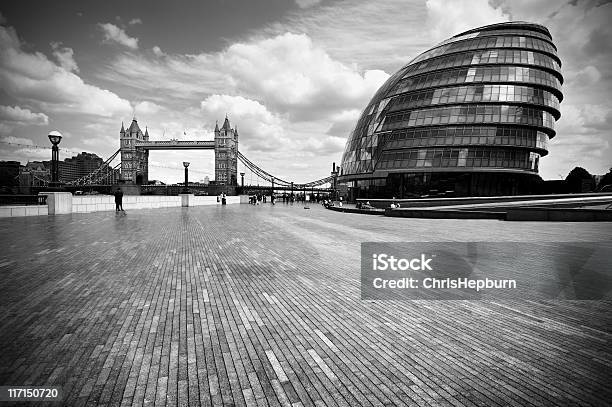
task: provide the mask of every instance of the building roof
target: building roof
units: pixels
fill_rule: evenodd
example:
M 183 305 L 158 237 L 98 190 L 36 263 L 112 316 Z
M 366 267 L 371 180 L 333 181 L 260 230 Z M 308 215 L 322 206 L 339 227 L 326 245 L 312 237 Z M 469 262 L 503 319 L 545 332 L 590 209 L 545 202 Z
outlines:
M 138 125 L 136 118 L 134 117 L 130 126 L 127 131 L 129 134 L 142 132 Z
M 226 115 L 223 126 L 222 125 L 222 129 L 229 130 L 231 129 L 231 127 L 227 116 Z

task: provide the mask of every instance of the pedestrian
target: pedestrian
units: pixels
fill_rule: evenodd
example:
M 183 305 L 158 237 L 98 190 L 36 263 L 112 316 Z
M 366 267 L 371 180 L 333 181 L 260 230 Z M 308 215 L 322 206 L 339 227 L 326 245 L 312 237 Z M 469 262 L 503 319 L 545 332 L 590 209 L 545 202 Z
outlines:
M 221 201 L 222 205 L 226 205 L 226 194 L 224 193 L 222 193 L 221 197 Z
M 121 188 L 118 188 L 115 192 L 114 194 L 116 207 L 116 211 L 124 211 L 122 205 L 123 192 L 122 192 Z

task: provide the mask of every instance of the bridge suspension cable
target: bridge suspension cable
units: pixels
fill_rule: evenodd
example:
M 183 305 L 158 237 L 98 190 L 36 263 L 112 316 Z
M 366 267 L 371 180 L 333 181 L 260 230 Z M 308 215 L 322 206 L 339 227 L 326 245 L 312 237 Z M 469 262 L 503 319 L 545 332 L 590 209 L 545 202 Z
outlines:
M 284 180 L 274 176 L 261 168 L 252 162 L 247 158 L 240 152 L 238 150 L 238 157 L 241 162 L 250 170 L 255 174 L 268 182 L 273 182 L 279 186 L 290 186 L 291 182 Z
M 292 185 L 291 181 L 287 181 L 277 177 L 264 170 L 255 164 L 247 158 L 240 152 L 238 152 L 238 157 L 241 162 L 253 173 L 260 177 L 268 182 L 273 183 L 277 186 L 281 186 L 288 187 Z M 333 182 L 333 176 L 327 176 L 329 177 L 322 178 L 318 180 L 308 182 L 303 184 L 293 183 L 293 187 L 296 189 L 311 188 Z
M 107 182 L 111 179 L 111 181 L 115 181 L 115 177 L 118 169 L 121 165 L 121 163 L 116 164 L 115 166 L 111 167 L 111 163 L 117 156 L 120 152 L 119 148 L 115 153 L 108 158 L 102 165 L 90 173 L 82 177 L 72 181 L 68 182 L 67 185 L 84 185 L 99 184 L 103 180 Z

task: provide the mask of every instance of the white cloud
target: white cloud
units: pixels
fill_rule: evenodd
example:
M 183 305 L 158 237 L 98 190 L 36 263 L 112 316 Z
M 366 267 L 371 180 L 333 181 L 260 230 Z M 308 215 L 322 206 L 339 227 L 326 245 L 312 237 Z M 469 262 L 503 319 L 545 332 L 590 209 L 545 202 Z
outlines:
M 307 140 L 301 147 L 303 150 L 311 152 L 314 154 L 328 155 L 341 153 L 344 149 L 346 141 L 344 137 L 329 136 L 324 138 L 311 138 Z
M 508 21 L 509 15 L 505 14 L 501 7 L 495 7 L 490 4 L 488 0 L 456 0 L 452 1 L 436 0 L 426 0 L 427 14 L 427 24 L 433 41 L 438 42 L 467 30 L 474 28 L 499 22 Z
M 161 106 L 155 103 L 147 101 L 144 101 L 137 103 L 134 108 L 134 113 L 137 117 L 141 114 L 153 115 L 158 113 L 162 110 Z
M 107 42 L 114 42 L 129 48 L 133 49 L 137 49 L 139 40 L 135 38 L 128 36 L 125 31 L 119 27 L 113 24 L 109 23 L 99 23 L 98 25 L 102 30 L 104 34 L 104 40 Z
M 426 8 L 423 1 L 390 0 L 380 1 L 345 0 L 341 2 L 330 2 L 323 7 L 317 7 L 288 14 L 285 18 L 264 28 L 263 33 L 267 36 L 275 36 L 286 32 L 303 33 L 309 36 L 315 44 L 325 50 L 332 58 L 350 66 L 355 65 L 361 70 L 378 69 L 388 72 L 394 72 L 430 44 L 427 32 L 422 23 L 426 20 Z
M 39 52 L 30 53 L 21 49 L 21 44 L 14 29 L 10 27 L 0 27 L 0 81 L 3 85 L 4 92 L 17 100 L 26 101 L 46 111 L 78 113 L 85 113 L 98 116 L 110 116 L 132 110 L 129 103 L 112 92 L 87 84 L 77 75 L 51 61 L 43 54 Z
M 7 150 L 0 150 L 0 160 L 11 160 L 18 161 L 24 164 L 30 161 L 50 160 L 51 156 L 49 151 L 37 148 L 29 148 L 22 148 Z
M 301 8 L 309 8 L 321 3 L 322 0 L 295 0 L 296 4 Z
M 265 151 L 278 150 L 287 146 L 289 141 L 285 135 L 283 119 L 272 113 L 263 105 L 256 101 L 245 98 L 241 96 L 233 96 L 216 94 L 210 96 L 201 102 L 201 109 L 211 117 L 215 117 L 224 118 L 227 113 L 233 128 L 237 124 L 239 135 L 243 132 L 249 137 L 239 141 L 250 151 Z
M 33 113 L 31 110 L 19 107 L 20 106 L 0 106 L 0 120 L 24 124 L 44 125 L 48 124 L 48 116 L 43 113 Z
M 153 52 L 156 56 L 161 57 L 166 55 L 161 49 L 159 46 L 154 46 L 152 49 Z
M 142 20 L 139 18 L 134 18 L 130 20 L 128 24 L 130 25 L 141 24 L 142 24 Z
M 362 75 L 354 68 L 334 60 L 322 49 L 314 45 L 311 39 L 305 34 L 286 33 L 272 38 L 246 43 L 235 43 L 219 56 L 221 64 L 230 74 L 235 83 L 236 88 L 239 92 L 255 94 L 273 108 L 288 114 L 298 120 L 311 119 L 334 113 L 339 110 L 344 110 L 349 107 L 362 107 L 389 76 L 385 72 L 378 70 L 365 71 Z
M 367 70 L 361 73 L 357 66 L 344 64 L 331 58 L 323 49 L 315 45 L 306 34 L 285 33 L 274 37 L 236 43 L 219 53 L 194 55 L 166 55 L 157 46 L 152 51 L 158 56 L 165 55 L 164 59 L 148 58 L 144 55 L 121 54 L 113 63 L 112 70 L 105 73 L 105 79 L 128 83 L 145 92 L 151 90 L 151 83 L 156 83 L 156 92 L 146 96 L 153 100 L 169 94 L 176 98 L 194 99 L 199 93 L 203 97 L 210 93 L 226 94 L 231 92 L 262 101 L 272 111 L 291 116 L 291 120 L 305 120 L 322 119 L 348 109 L 362 109 L 376 90 L 388 78 L 388 74 L 380 70 Z
M 52 48 L 54 57 L 56 58 L 62 68 L 63 68 L 67 71 L 79 72 L 79 68 L 74 58 L 74 53 L 73 49 L 66 47 L 61 47 L 62 44 L 57 42 L 51 42 L 50 44 Z
M 6 137 L 2 137 L 1 141 L 5 143 L 15 144 L 28 145 L 34 145 L 33 141 L 31 139 L 27 138 L 23 138 L 17 137 L 10 136 Z

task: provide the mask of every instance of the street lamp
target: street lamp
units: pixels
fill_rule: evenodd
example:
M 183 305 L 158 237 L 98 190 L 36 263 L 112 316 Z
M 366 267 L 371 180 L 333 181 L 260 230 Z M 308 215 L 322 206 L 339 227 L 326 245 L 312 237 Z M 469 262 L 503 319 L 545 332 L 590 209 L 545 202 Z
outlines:
M 185 169 L 185 178 L 184 193 L 188 193 L 188 168 L 190 164 L 189 162 L 183 162 L 183 165 Z
M 58 145 L 62 139 L 62 135 L 57 131 L 51 131 L 48 136 L 48 137 L 52 144 L 52 150 L 51 173 L 51 181 L 50 186 L 54 187 L 59 184 L 59 150 Z

